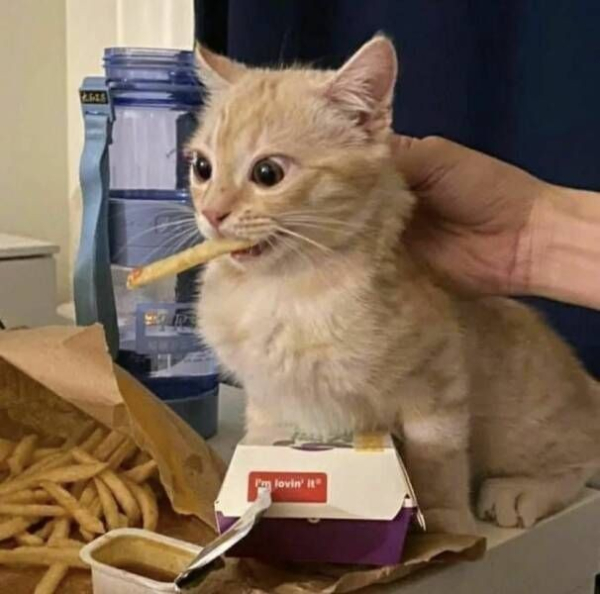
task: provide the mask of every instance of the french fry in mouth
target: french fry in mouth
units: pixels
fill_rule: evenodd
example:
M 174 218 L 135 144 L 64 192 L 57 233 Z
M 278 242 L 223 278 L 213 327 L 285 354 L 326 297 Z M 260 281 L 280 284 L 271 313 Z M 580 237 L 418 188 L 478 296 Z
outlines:
M 198 265 L 202 265 L 220 256 L 230 253 L 247 249 L 253 246 L 255 242 L 231 239 L 207 240 L 196 246 L 148 265 L 134 269 L 129 275 L 127 281 L 127 288 L 132 289 L 143 286 L 168 276 L 172 276 Z

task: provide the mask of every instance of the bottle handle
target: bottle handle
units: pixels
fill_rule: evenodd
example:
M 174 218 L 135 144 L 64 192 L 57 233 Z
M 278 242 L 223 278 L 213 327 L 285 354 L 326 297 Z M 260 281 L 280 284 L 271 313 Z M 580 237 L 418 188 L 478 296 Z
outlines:
M 108 147 L 111 142 L 111 135 L 114 116 L 109 90 L 103 77 L 86 77 L 80 90 L 80 95 L 85 131 L 85 140 L 79 170 L 83 208 L 80 243 L 75 266 L 74 281 L 74 296 L 77 325 L 90 325 L 98 322 L 103 325 L 109 350 L 113 358 L 118 354 L 119 336 L 115 303 L 110 264 L 109 231 L 108 226 L 109 184 L 110 180 Z

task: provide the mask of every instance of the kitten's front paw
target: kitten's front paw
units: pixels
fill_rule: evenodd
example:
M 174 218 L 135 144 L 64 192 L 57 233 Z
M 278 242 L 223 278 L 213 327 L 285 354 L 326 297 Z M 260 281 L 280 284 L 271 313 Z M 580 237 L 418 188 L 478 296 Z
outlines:
M 434 508 L 423 511 L 425 517 L 427 532 L 457 534 L 472 535 L 476 533 L 476 521 L 470 509 L 461 509 Z
M 484 482 L 480 490 L 477 511 L 479 519 L 495 522 L 498 526 L 506 528 L 528 528 L 534 525 L 538 519 L 544 517 L 553 506 L 553 497 L 554 493 L 550 485 L 534 479 L 514 477 L 515 478 L 503 478 L 489 479 Z

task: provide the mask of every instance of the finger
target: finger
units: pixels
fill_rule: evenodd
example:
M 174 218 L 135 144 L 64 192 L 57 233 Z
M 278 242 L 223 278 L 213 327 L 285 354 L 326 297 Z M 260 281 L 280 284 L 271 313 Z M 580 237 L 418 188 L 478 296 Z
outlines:
M 407 136 L 395 135 L 392 140 L 392 150 L 399 170 L 404 176 L 410 187 L 417 190 L 421 188 L 425 189 L 441 178 L 445 173 L 451 169 L 467 155 L 473 152 L 468 148 L 441 137 L 431 136 L 421 139 Z
M 418 142 L 420 139 L 412 136 L 401 134 L 394 134 L 392 138 L 392 146 L 395 152 L 409 151 L 414 142 Z

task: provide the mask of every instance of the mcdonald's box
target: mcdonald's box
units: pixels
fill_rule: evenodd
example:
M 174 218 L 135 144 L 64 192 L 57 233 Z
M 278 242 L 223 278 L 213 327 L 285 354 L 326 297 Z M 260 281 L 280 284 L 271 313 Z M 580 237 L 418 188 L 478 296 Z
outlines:
M 272 431 L 246 438 L 237 446 L 215 506 L 219 529 L 223 533 L 241 516 L 257 496 L 259 489 L 266 488 L 271 492 L 272 504 L 248 536 L 231 549 L 230 554 L 237 557 L 253 557 L 276 561 L 319 562 L 381 566 L 400 562 L 409 526 L 413 523 L 424 525 L 409 478 L 389 434 L 364 434 L 326 440 L 314 440 L 301 435 Z

